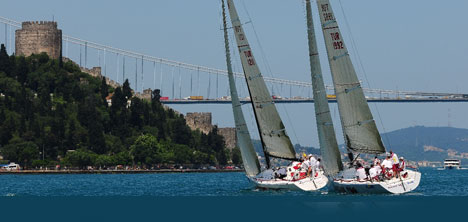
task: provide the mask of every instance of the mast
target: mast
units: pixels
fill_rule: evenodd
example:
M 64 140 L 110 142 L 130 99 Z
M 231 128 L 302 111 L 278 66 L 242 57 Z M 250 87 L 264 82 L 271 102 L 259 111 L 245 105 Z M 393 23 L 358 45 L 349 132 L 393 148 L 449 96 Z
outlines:
M 341 159 L 341 156 L 339 151 L 333 124 L 330 112 L 328 101 L 326 95 L 326 91 L 322 74 L 318 52 L 314 27 L 312 16 L 312 12 L 310 0 L 306 0 L 307 22 L 310 64 L 312 80 L 313 94 L 317 128 L 321 153 L 325 170 L 328 175 L 333 175 L 344 169 Z
M 235 123 L 236 126 L 237 144 L 241 152 L 244 167 L 247 175 L 252 177 L 260 173 L 260 164 L 253 145 L 244 117 L 240 101 L 239 100 L 232 69 L 229 42 L 227 29 L 227 25 L 225 7 L 224 0 L 220 0 L 222 1 L 222 5 L 223 21 L 226 59 L 230 89 L 230 92 L 232 101 L 232 105 Z
M 340 115 L 343 132 L 351 161 L 353 161 L 352 151 L 360 153 L 376 154 L 385 152 L 385 148 L 383 144 L 378 130 L 357 76 L 346 47 L 330 4 L 328 0 L 317 0 L 317 1 L 328 57 Z
M 274 157 L 291 160 L 296 160 L 296 154 L 293 146 L 286 132 L 285 127 L 280 117 L 257 64 L 244 31 L 236 10 L 232 0 L 227 0 L 232 25 L 234 29 L 239 52 L 247 84 L 251 98 L 254 112 L 259 130 L 260 137 L 262 141 L 263 149 L 267 162 L 268 168 L 269 166 L 268 157 Z

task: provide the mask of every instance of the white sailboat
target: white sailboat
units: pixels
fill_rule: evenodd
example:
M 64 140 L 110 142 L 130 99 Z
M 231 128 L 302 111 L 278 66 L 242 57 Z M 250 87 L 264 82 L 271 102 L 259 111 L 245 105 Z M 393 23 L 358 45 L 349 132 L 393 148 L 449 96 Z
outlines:
M 357 153 L 372 154 L 380 154 L 385 153 L 385 148 L 366 100 L 362 89 L 349 55 L 330 4 L 329 0 L 317 0 L 318 9 L 330 67 L 337 100 L 343 133 L 349 156 L 352 164 L 355 160 L 353 156 Z M 374 181 L 360 181 L 355 179 L 355 170 L 351 168 L 341 172 L 333 180 L 333 186 L 338 191 L 353 193 L 404 193 L 414 190 L 419 184 L 421 177 L 421 173 L 411 170 L 404 170 L 399 178 L 395 178 L 378 182 Z M 307 20 L 312 20 L 311 15 Z
M 270 168 L 270 157 L 288 160 L 297 160 L 296 154 L 292 144 L 286 133 L 286 130 L 262 76 L 251 49 L 239 18 L 236 9 L 232 0 L 227 0 L 230 17 L 237 43 L 240 57 L 246 80 L 260 137 L 267 166 L 267 170 L 260 172 L 260 167 L 257 156 L 254 150 L 243 115 L 236 88 L 231 65 L 225 8 L 222 0 L 224 30 L 226 54 L 233 111 L 239 140 L 238 145 L 240 148 L 242 157 L 248 178 L 258 187 L 272 189 L 285 189 L 311 191 L 317 190 L 327 186 L 328 179 L 321 170 L 316 174 L 309 177 L 303 176 L 306 172 L 296 168 L 292 165 L 286 168 L 286 176 L 282 178 L 276 178 Z

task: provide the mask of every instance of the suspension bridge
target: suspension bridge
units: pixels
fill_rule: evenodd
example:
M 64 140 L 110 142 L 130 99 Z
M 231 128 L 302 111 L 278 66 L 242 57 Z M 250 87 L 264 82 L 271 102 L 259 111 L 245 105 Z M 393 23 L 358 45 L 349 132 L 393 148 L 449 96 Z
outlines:
M 148 94 L 148 89 L 161 89 L 162 94 L 161 101 L 166 104 L 218 104 L 231 103 L 226 70 L 171 60 L 115 47 L 67 35 L 62 35 L 62 52 L 63 56 L 72 60 L 83 68 L 89 68 L 93 66 L 101 67 L 101 75 L 112 80 L 118 84 L 122 84 L 127 78 L 130 82 L 132 87 L 139 95 Z M 427 92 L 362 88 L 369 102 L 415 103 L 420 102 L 468 102 L 468 94 L 456 93 Z M 264 76 L 265 81 L 270 89 L 275 103 L 313 103 L 311 82 L 290 80 Z M 3 42 L 10 53 L 14 51 L 14 31 L 20 27 L 22 23 L 0 16 L 0 23 L 4 24 L 4 37 Z M 242 103 L 249 103 L 250 99 L 245 87 L 238 92 Z M 329 95 L 329 102 L 336 102 L 333 86 L 327 84 L 326 89 Z M 243 73 L 234 72 L 235 80 L 245 82 Z M 240 87 L 246 84 L 236 84 Z

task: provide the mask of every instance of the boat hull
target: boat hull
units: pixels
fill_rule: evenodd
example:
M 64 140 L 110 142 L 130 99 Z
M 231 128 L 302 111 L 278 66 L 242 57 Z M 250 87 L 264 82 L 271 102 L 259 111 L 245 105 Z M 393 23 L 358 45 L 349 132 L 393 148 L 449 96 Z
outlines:
M 281 179 L 263 180 L 258 179 L 254 178 L 249 178 L 257 187 L 265 189 L 283 189 L 292 190 L 311 191 L 315 191 L 321 189 L 327 185 L 329 180 L 327 177 L 322 174 L 318 176 L 313 178 L 309 177 L 303 179 L 297 180 L 285 180 Z
M 399 194 L 406 193 L 412 191 L 417 188 L 420 182 L 421 174 L 422 173 L 410 170 L 407 170 L 408 176 L 405 178 L 396 178 L 380 182 L 363 181 L 351 180 L 345 180 L 337 179 L 333 180 L 333 188 L 338 192 L 354 193 L 369 194 Z

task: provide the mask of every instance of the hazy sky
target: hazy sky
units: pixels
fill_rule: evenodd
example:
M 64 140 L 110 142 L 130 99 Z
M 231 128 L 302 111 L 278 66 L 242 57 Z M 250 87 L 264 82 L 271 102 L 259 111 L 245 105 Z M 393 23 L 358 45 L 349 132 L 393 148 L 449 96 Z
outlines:
M 416 91 L 468 93 L 468 12 L 468 1 L 464 0 L 398 0 L 388 1 L 366 0 L 330 0 L 359 76 L 365 87 Z M 0 15 L 18 21 L 41 20 L 57 20 L 64 34 L 116 47 L 183 62 L 225 69 L 225 62 L 219 0 L 173 0 L 131 1 L 91 0 L 73 1 L 53 0 L 33 1 L 14 0 L 1 2 Z M 303 0 L 235 0 L 243 22 L 253 21 L 245 26 L 247 35 L 252 45 L 254 54 L 265 76 L 272 76 L 293 80 L 310 81 L 305 17 Z M 449 124 L 455 127 L 468 128 L 467 103 L 400 104 L 402 103 L 370 105 L 381 132 L 417 125 L 436 126 L 445 126 Z M 318 145 L 312 104 L 295 105 L 279 105 L 279 109 L 293 142 L 299 142 L 304 145 Z M 228 105 L 202 105 L 198 106 L 174 106 L 182 112 L 213 111 L 214 121 L 222 126 L 233 126 L 232 108 Z M 195 74 L 182 70 L 179 78 L 179 71 L 164 66 L 163 93 L 172 97 L 170 78 L 187 80 Z M 325 59 L 322 33 L 317 30 L 319 48 L 322 55 L 322 66 L 326 84 L 331 84 L 329 69 Z M 89 50 L 88 66 L 103 65 L 102 52 Z M 144 88 L 153 87 L 153 64 L 145 64 Z M 115 79 L 116 73 L 116 56 L 107 55 L 107 75 Z M 199 88 L 193 90 L 201 95 L 207 96 L 207 75 L 201 74 Z M 338 138 L 342 140 L 336 105 L 331 106 Z M 219 78 L 219 96 L 226 94 L 227 78 Z M 80 58 L 78 47 L 69 45 L 70 57 L 76 61 Z M 128 59 L 127 69 L 134 67 L 126 73 L 134 73 L 135 61 Z M 234 55 L 234 70 L 241 70 L 238 55 Z M 184 91 L 181 96 L 189 96 L 187 81 L 181 84 Z M 254 132 L 254 123 L 248 112 L 246 117 L 250 123 L 250 130 Z M 315 1 L 313 1 L 316 28 L 319 27 Z M 0 27 L 0 43 L 4 42 L 4 27 Z M 350 43 L 354 40 L 360 59 Z M 359 67 L 359 60 L 363 65 L 367 78 Z M 158 72 L 156 86 L 159 87 L 159 68 Z M 251 108 L 244 105 L 246 112 Z M 261 44 L 260 48 L 254 30 Z M 212 89 L 215 80 L 211 78 Z M 289 90 L 282 89 L 282 94 Z M 211 97 L 216 93 L 211 91 Z

